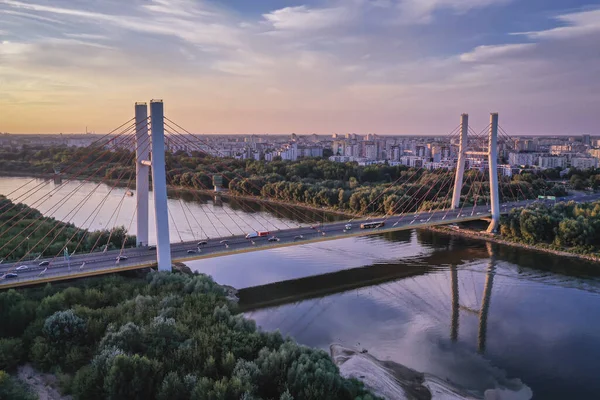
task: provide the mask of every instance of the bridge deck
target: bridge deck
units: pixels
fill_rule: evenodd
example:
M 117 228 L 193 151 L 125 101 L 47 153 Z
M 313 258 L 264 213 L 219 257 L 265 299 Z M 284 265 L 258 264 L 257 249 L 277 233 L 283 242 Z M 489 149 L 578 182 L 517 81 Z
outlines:
M 278 238 L 278 242 L 269 242 L 266 237 L 248 240 L 242 235 L 206 240 L 207 244 L 199 247 L 197 241 L 171 244 L 172 260 L 181 262 L 205 259 L 285 247 L 295 246 L 361 236 L 432 226 L 449 224 L 484 219 L 491 217 L 488 206 L 467 207 L 463 210 L 447 210 L 407 214 L 401 217 L 397 216 L 388 218 L 384 227 L 373 229 L 360 229 L 360 223 L 382 220 L 377 218 L 351 221 L 352 230 L 343 229 L 348 221 L 335 222 L 320 225 L 314 229 L 306 226 L 292 229 L 282 230 L 270 233 Z M 125 249 L 122 254 L 128 259 L 116 262 L 118 251 L 74 255 L 68 263 L 59 258 L 45 260 L 51 262 L 48 268 L 36 265 L 44 259 L 36 260 L 34 265 L 22 262 L 28 268 L 18 271 L 14 271 L 15 264 L 0 264 L 0 276 L 10 270 L 18 273 L 19 277 L 0 280 L 0 289 L 25 286 L 57 281 L 107 274 L 156 266 L 156 251 L 150 251 L 146 248 Z M 535 200 L 529 200 L 502 205 L 501 211 L 505 213 L 516 207 L 526 206 Z M 600 195 L 591 195 L 583 196 L 587 201 L 599 199 Z

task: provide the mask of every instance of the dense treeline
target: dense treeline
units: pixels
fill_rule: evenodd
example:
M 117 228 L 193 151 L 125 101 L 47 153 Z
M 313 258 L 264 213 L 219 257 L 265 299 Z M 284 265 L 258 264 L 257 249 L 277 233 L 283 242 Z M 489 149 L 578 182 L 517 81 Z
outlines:
M 338 163 L 323 159 L 313 158 L 292 162 L 279 160 L 270 162 L 211 157 L 199 152 L 193 152 L 189 155 L 181 151 L 166 154 L 167 180 L 172 185 L 201 190 L 212 189 L 212 179 L 215 174 L 222 175 L 224 185 L 237 195 L 254 196 L 318 207 L 326 207 L 354 213 L 376 212 L 381 213 L 404 212 L 448 206 L 452 192 L 453 172 L 445 170 L 426 171 L 405 166 L 376 165 L 360 166 L 356 163 Z M 7 162 L 30 163 L 32 167 L 22 169 L 47 167 L 51 162 L 65 164 L 69 161 L 83 157 L 93 165 L 88 169 L 100 168 L 103 176 L 112 179 L 127 179 L 135 174 L 135 166 L 131 162 L 100 167 L 106 160 L 92 162 L 98 151 L 93 149 L 52 148 L 43 150 L 25 149 L 13 155 Z M 500 180 L 502 202 L 545 195 L 566 196 L 564 187 L 548 180 L 559 178 L 559 170 L 546 170 L 543 175 L 528 173 Z M 489 187 L 485 176 L 475 171 L 467 171 L 462 193 L 464 205 L 488 204 Z M 596 187 L 600 185 L 600 170 L 574 171 L 567 177 L 575 188 Z M 7 168 L 0 163 L 0 169 Z M 122 158 L 131 160 L 131 156 Z
M 269 162 L 249 160 L 216 159 L 195 154 L 190 157 L 180 152 L 167 156 L 167 165 L 170 182 L 175 185 L 199 189 L 212 188 L 212 175 L 218 173 L 223 176 L 224 184 L 233 194 L 254 196 L 318 207 L 325 207 L 355 213 L 396 213 L 448 206 L 452 195 L 453 171 L 441 170 L 429 171 L 402 166 L 378 165 L 360 166 L 356 163 L 338 163 L 323 159 L 307 159 L 295 162 L 277 161 Z M 503 202 L 546 195 L 566 196 L 564 186 L 547 181 L 547 177 L 530 173 L 500 180 L 500 191 Z M 463 205 L 484 204 L 489 203 L 489 185 L 481 172 L 468 171 L 465 175 L 462 197 Z
M 127 235 L 127 231 L 123 226 L 117 227 L 112 230 L 102 230 L 90 232 L 84 229 L 79 229 L 72 224 L 68 224 L 52 218 L 44 217 L 39 211 L 21 203 L 15 205 L 4 196 L 0 195 L 0 259 L 12 260 L 21 258 L 25 256 L 34 258 L 41 254 L 46 257 L 60 255 L 66 246 L 70 253 L 96 250 L 101 250 L 108 244 L 108 249 L 120 249 L 123 245 L 127 247 L 136 246 L 136 237 L 132 235 Z
M 523 209 L 514 209 L 508 215 L 503 217 L 501 223 L 501 232 L 503 236 L 509 239 L 533 245 L 545 244 L 553 247 L 587 254 L 598 253 L 600 249 L 600 202 L 578 204 L 574 202 L 561 203 L 552 206 L 541 204 L 536 204 Z
M 236 304 L 228 300 L 226 291 L 208 276 L 153 272 L 145 279 L 111 277 L 82 281 L 76 286 L 59 285 L 21 291 L 5 291 L 0 293 L 0 320 L 11 322 L 0 326 L 0 369 L 11 371 L 24 362 L 32 362 L 38 370 L 54 372 L 59 378 L 63 390 L 77 399 L 93 400 L 114 399 L 148 400 L 209 399 L 308 399 L 374 399 L 358 381 L 343 379 L 327 353 L 301 346 L 279 334 L 259 331 L 253 322 L 236 313 Z
M 365 182 L 360 183 L 353 177 L 348 182 L 331 180 L 319 181 L 308 179 L 297 181 L 290 181 L 286 179 L 276 180 L 272 177 L 254 177 L 246 179 L 234 179 L 229 186 L 230 190 L 239 194 L 250 193 L 288 202 L 302 203 L 319 207 L 330 207 L 340 210 L 356 213 L 397 213 L 428 209 L 447 208 L 450 204 L 453 188 L 453 171 L 441 170 L 427 171 L 423 170 L 407 169 L 400 173 L 395 185 Z M 538 177 L 531 176 L 529 181 L 525 179 L 512 181 L 508 178 L 499 181 L 501 201 L 510 201 L 518 199 L 533 198 L 542 193 L 563 196 L 567 194 L 562 187 L 547 183 Z M 467 171 L 465 175 L 465 179 L 461 195 L 461 204 L 468 205 L 489 203 L 489 183 L 485 182 L 484 174 L 474 171 Z
M 326 207 L 354 213 L 396 213 L 449 206 L 454 176 L 453 171 L 441 170 L 429 171 L 402 166 L 378 165 L 360 166 L 356 163 L 339 163 L 321 159 L 308 159 L 295 162 L 276 161 L 270 162 L 247 160 L 215 159 L 194 154 L 190 157 L 181 153 L 167 156 L 168 179 L 174 185 L 199 189 L 212 188 L 212 175 L 218 173 L 223 176 L 224 184 L 235 195 L 254 196 L 318 207 Z M 500 180 L 500 190 L 502 202 L 545 195 L 566 196 L 564 186 L 547 181 L 547 177 L 530 173 Z M 489 202 L 489 185 L 481 172 L 467 171 L 461 196 L 464 205 L 485 204 Z
M 92 175 L 96 177 L 108 177 L 126 179 L 135 176 L 135 161 L 130 150 L 120 150 L 111 152 L 99 146 L 80 148 L 62 146 L 50 147 L 38 147 L 24 146 L 19 150 L 0 149 L 0 171 L 39 174 L 53 174 L 56 167 L 70 176 L 88 177 Z

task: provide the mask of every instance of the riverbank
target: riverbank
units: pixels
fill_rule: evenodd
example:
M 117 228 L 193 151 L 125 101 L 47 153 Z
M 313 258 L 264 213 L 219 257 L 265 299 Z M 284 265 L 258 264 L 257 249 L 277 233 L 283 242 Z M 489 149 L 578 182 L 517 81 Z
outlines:
M 470 391 L 447 379 L 443 379 L 434 375 L 417 371 L 395 362 L 381 360 L 371 355 L 365 350 L 359 351 L 336 344 L 331 344 L 330 349 L 331 357 L 339 368 L 341 375 L 348 379 L 352 378 L 361 380 L 374 394 L 385 399 L 405 400 L 528 400 L 532 398 L 533 394 L 530 388 L 517 379 L 507 379 L 499 377 L 494 388 L 481 393 Z
M 518 247 L 524 249 L 556 255 L 562 257 L 566 257 L 584 260 L 593 262 L 600 263 L 600 256 L 587 255 L 553 249 L 542 245 L 530 245 L 501 238 L 499 235 L 495 235 L 480 231 L 464 228 L 458 230 L 440 226 L 424 227 L 424 229 L 439 233 L 456 236 L 467 237 L 471 239 L 486 241 L 507 246 Z

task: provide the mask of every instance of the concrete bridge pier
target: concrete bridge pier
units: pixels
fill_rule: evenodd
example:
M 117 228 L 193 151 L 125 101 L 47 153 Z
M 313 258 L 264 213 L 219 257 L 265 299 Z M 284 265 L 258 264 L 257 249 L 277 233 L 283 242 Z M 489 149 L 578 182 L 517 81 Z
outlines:
M 500 208 L 499 201 L 498 178 L 498 172 L 497 163 L 498 157 L 497 148 L 498 126 L 498 113 L 491 113 L 490 118 L 490 124 L 488 150 L 489 177 L 490 183 L 490 195 L 492 220 L 486 232 L 493 233 L 497 233 L 500 221 Z
M 162 100 L 151 100 L 150 104 L 151 116 L 152 158 L 152 177 L 154 200 L 157 243 L 157 259 L 159 271 L 172 271 L 169 228 L 166 180 L 165 153 L 164 128 L 164 108 Z
M 62 180 L 61 169 L 58 165 L 58 167 L 54 167 L 54 172 L 53 179 L 54 183 L 59 185 L 62 184 Z
M 468 144 L 468 114 L 461 114 L 461 129 L 459 147 L 458 163 L 457 163 L 454 187 L 451 209 L 455 209 L 459 207 L 460 200 L 463 183 L 463 177 L 465 168 L 467 144 Z
M 148 115 L 148 108 L 146 103 L 135 103 L 136 143 L 136 194 L 137 216 L 137 246 L 148 246 L 148 223 L 149 208 L 148 204 L 149 188 L 149 157 L 150 139 L 148 136 L 148 125 L 147 121 Z

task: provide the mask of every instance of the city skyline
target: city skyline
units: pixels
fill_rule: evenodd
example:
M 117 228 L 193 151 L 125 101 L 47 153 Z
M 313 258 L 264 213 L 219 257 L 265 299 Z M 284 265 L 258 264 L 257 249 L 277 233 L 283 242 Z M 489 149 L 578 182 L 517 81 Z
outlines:
M 600 66 L 597 44 L 600 39 L 600 9 L 590 1 L 456 0 L 327 0 L 246 2 L 235 0 L 221 2 L 177 0 L 78 2 L 63 0 L 35 1 L 0 0 L 0 111 L 0 132 L 33 133 L 83 132 L 86 126 L 99 133 L 108 131 L 133 116 L 133 102 L 158 97 L 165 99 L 167 113 L 192 132 L 223 134 L 285 134 L 373 133 L 383 135 L 441 135 L 453 129 L 460 113 L 469 112 L 475 130 L 488 124 L 490 111 L 500 112 L 500 124 L 513 135 L 597 135 L 595 115 L 600 106 L 598 73 Z

